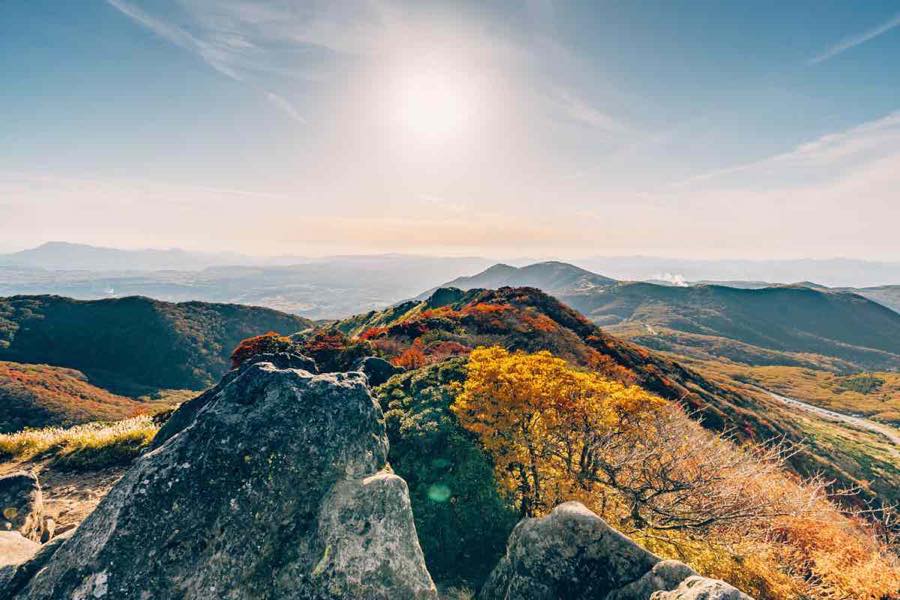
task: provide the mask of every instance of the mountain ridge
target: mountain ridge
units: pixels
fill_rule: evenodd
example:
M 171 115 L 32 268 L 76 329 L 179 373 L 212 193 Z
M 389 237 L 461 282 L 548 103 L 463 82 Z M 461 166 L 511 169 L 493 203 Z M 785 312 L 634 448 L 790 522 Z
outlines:
M 230 352 L 244 338 L 272 331 L 289 334 L 312 326 L 312 321 L 266 308 L 203 302 L 170 303 L 139 296 L 102 300 L 76 300 L 59 296 L 39 295 L 0 298 L 0 359 L 24 363 L 38 363 L 71 368 L 84 372 L 95 385 L 126 395 L 140 395 L 160 389 L 204 389 L 229 369 Z
M 843 370 L 900 369 L 900 313 L 852 292 L 800 284 L 745 288 L 715 284 L 687 285 L 662 285 L 646 282 L 618 281 L 565 263 L 551 262 L 516 268 L 501 264 L 470 277 L 458 278 L 441 287 L 497 289 L 512 281 L 516 285 L 523 281 L 557 297 L 601 326 L 622 328 L 616 331 L 660 350 L 685 350 L 684 346 L 663 345 L 670 330 L 681 336 L 712 336 L 763 349 L 759 354 L 783 353 L 773 364 L 799 364 L 798 359 L 790 354 L 822 354 Z M 735 353 L 722 344 L 721 356 L 733 359 L 748 356 L 746 352 Z M 709 345 L 709 340 L 696 338 L 693 346 Z M 646 331 L 635 330 L 636 324 L 645 327 Z

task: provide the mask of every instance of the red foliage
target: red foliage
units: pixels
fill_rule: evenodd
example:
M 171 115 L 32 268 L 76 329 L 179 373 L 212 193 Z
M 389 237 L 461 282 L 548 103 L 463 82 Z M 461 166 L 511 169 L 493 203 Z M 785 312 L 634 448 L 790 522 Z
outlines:
M 533 330 L 548 333 L 558 331 L 559 328 L 555 321 L 554 321 L 545 315 L 539 313 L 534 315 L 525 313 L 521 318 L 524 324 Z
M 490 314 L 501 313 L 513 309 L 513 305 L 505 304 L 476 303 L 464 307 L 461 312 L 467 315 Z
M 239 343 L 231 355 L 231 364 L 232 368 L 236 368 L 254 356 L 261 354 L 283 352 L 291 350 L 293 343 L 288 337 L 282 336 L 275 332 L 269 332 L 265 334 L 245 339 Z
M 316 332 L 311 338 L 305 340 L 302 344 L 303 348 L 309 353 L 315 353 L 325 351 L 341 350 L 347 347 L 350 343 L 349 338 L 339 331 L 333 331 L 324 330 Z
M 361 334 L 359 335 L 359 339 L 364 340 L 369 340 L 380 337 L 388 333 L 388 328 L 381 326 L 377 326 L 375 327 L 371 327 L 366 330 Z
M 456 356 L 463 356 L 471 353 L 471 348 L 454 341 L 439 341 L 431 344 L 426 348 L 425 353 L 432 362 L 439 362 L 448 358 Z
M 423 345 L 420 339 L 416 339 L 414 343 L 405 351 L 400 355 L 391 360 L 393 364 L 407 369 L 415 369 L 426 365 L 428 360 L 423 350 Z

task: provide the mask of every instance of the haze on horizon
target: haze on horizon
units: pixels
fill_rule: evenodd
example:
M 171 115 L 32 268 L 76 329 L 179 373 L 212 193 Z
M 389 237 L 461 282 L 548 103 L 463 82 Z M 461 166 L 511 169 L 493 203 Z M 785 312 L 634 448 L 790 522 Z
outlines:
M 900 260 L 900 13 L 895 2 L 690 3 L 666 2 L 323 2 L 208 0 L 113 0 L 73 3 L 32 0 L 7 3 L 0 21 L 0 251 L 13 251 L 55 240 L 124 248 L 169 247 L 263 255 L 403 252 L 425 254 L 555 257 L 645 255 L 693 258 L 822 258 L 840 256 L 874 260 Z

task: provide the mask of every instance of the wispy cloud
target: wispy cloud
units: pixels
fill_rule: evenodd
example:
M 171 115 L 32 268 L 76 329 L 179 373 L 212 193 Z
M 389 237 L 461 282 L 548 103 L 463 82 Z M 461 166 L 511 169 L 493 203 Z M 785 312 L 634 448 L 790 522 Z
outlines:
M 233 69 L 229 66 L 222 52 L 212 45 L 196 37 L 184 29 L 153 16 L 139 7 L 122 0 L 107 0 L 107 3 L 138 24 L 171 43 L 194 53 L 215 70 L 237 81 L 243 81 L 242 77 Z
M 269 101 L 273 105 L 293 120 L 301 124 L 308 124 L 308 122 L 296 109 L 290 102 L 283 97 L 273 92 L 266 92 L 266 97 Z
M 186 29 L 149 14 L 141 8 L 123 0 L 107 0 L 108 4 L 138 24 L 174 45 L 196 54 L 210 67 L 223 75 L 257 90 L 278 110 L 296 122 L 302 124 L 308 123 L 292 103 L 283 96 L 269 90 L 261 88 L 249 81 L 240 71 L 238 66 L 240 53 L 254 48 L 253 44 L 239 35 L 219 32 L 208 41 L 193 34 Z
M 811 141 L 800 144 L 788 151 L 757 160 L 710 171 L 676 183 L 673 187 L 684 187 L 739 174 L 757 173 L 780 168 L 794 169 L 803 168 L 817 168 L 835 172 L 843 165 L 853 164 L 896 154 L 900 154 L 900 109 L 878 119 L 866 122 L 843 131 L 827 134 Z
M 861 33 L 854 35 L 848 37 L 809 60 L 808 64 L 813 65 L 824 62 L 844 52 L 878 37 L 892 30 L 900 25 L 900 12 L 887 21 L 873 28 Z
M 570 119 L 583 124 L 610 132 L 622 132 L 626 129 L 618 120 L 593 106 L 581 97 L 571 90 L 557 87 L 552 90 L 551 97 L 555 105 Z

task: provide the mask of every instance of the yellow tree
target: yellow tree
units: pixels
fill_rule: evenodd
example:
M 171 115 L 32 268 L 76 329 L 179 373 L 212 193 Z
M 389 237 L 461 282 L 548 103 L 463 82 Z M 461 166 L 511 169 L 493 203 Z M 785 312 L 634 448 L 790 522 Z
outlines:
M 494 458 L 497 479 L 501 486 L 515 497 L 523 514 L 530 515 L 544 511 L 561 501 L 577 497 L 591 488 L 591 482 L 583 477 L 592 461 L 592 440 L 609 432 L 627 433 L 640 426 L 641 416 L 657 410 L 666 403 L 635 386 L 626 386 L 593 373 L 576 369 L 548 352 L 526 353 L 511 353 L 500 347 L 476 348 L 470 356 L 466 381 L 454 401 L 452 408 L 463 427 L 477 434 L 484 447 Z

